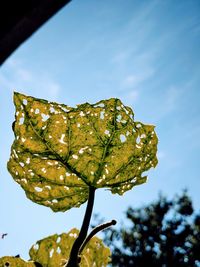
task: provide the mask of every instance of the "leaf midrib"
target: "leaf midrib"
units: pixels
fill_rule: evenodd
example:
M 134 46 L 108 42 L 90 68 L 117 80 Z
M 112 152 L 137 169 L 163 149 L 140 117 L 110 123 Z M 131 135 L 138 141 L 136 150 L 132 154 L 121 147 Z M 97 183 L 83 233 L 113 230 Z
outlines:
M 26 109 L 26 107 L 23 103 L 19 97 L 19 100 L 24 109 L 24 113 L 25 113 L 28 119 L 28 123 L 29 123 L 34 132 L 37 136 L 45 145 L 50 152 L 56 155 L 57 158 L 65 168 L 67 167 L 71 172 L 76 174 L 79 177 L 89 186 L 89 183 L 87 182 L 87 178 L 82 175 L 82 174 L 78 172 L 71 166 L 70 165 L 67 161 L 63 160 L 63 158 L 57 153 L 54 150 L 47 142 L 44 138 L 39 135 L 37 131 L 33 125 L 32 120 L 29 115 Z

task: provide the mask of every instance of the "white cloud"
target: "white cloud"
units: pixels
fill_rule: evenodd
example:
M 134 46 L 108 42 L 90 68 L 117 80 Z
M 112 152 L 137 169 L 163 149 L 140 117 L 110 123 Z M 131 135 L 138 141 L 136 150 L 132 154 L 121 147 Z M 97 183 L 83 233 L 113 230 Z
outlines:
M 132 86 L 136 84 L 137 84 L 140 79 L 141 78 L 137 75 L 129 75 L 124 79 L 123 84 L 123 85 L 127 87 Z
M 54 80 L 50 77 L 48 75 L 45 71 L 28 69 L 24 67 L 22 62 L 16 60 L 10 59 L 0 74 L 0 88 L 3 88 L 5 90 L 9 90 L 13 91 L 14 90 L 22 92 L 26 94 L 33 95 L 37 97 L 46 98 L 52 100 L 56 100 L 59 95 L 61 90 L 61 86 Z
M 139 91 L 137 90 L 132 90 L 126 93 L 120 94 L 119 93 L 119 98 L 122 99 L 122 102 L 127 105 L 131 106 L 135 104 L 136 101 L 138 101 L 139 95 Z
M 33 80 L 32 73 L 29 71 L 22 68 L 19 68 L 17 71 L 17 73 L 22 81 L 29 82 L 30 81 L 31 82 Z
M 153 68 L 150 68 L 136 73 L 135 74 L 127 75 L 122 82 L 122 87 L 127 88 L 134 88 L 138 86 L 139 86 L 139 84 L 147 80 L 154 75 L 155 71 Z
M 115 54 L 114 55 L 111 59 L 111 62 L 114 63 L 120 63 L 126 61 L 130 55 L 131 51 L 121 51 L 119 52 L 118 52 Z
M 161 91 L 156 94 L 154 94 L 149 103 L 149 111 L 153 120 L 156 124 L 165 119 L 172 115 L 175 111 L 179 110 L 181 106 L 181 102 L 185 92 L 186 88 L 182 86 L 172 85 L 167 88 L 163 87 Z

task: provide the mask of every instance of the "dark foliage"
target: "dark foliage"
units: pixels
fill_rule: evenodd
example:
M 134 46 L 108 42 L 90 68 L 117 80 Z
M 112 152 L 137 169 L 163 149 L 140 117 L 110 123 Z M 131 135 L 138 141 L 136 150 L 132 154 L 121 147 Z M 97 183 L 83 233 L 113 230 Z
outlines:
M 149 266 L 156 267 L 196 267 L 200 266 L 200 214 L 195 214 L 193 209 L 191 200 L 186 191 L 180 196 L 176 196 L 170 201 L 161 195 L 157 201 L 147 206 L 137 209 L 129 208 L 126 212 L 127 223 L 128 227 L 122 226 L 117 230 L 110 229 L 105 232 L 104 241 L 112 250 L 112 262 L 111 266 L 128 267 L 145 267 Z

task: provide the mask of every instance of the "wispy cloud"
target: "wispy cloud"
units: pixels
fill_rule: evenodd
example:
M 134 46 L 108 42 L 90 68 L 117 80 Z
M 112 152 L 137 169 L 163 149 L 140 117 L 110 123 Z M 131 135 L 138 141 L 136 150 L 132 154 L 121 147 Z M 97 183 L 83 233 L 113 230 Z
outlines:
M 1 90 L 8 90 L 12 91 L 14 90 L 22 92 L 28 94 L 34 94 L 36 97 L 47 98 L 51 100 L 55 100 L 59 96 L 61 89 L 60 84 L 53 79 L 44 71 L 39 70 L 35 71 L 28 69 L 23 66 L 23 63 L 18 60 L 10 59 L 6 66 L 0 74 L 0 84 Z
M 151 69 L 143 70 L 142 70 L 139 72 L 137 72 L 133 74 L 127 75 L 124 79 L 122 83 L 122 86 L 126 88 L 134 88 L 138 86 L 139 86 L 139 84 L 145 81 L 154 75 L 155 71 L 152 67 Z
M 129 91 L 118 96 L 123 100 L 123 101 L 125 104 L 131 106 L 135 104 L 136 102 L 137 101 L 138 101 L 140 94 L 139 96 L 139 91 L 137 90 L 132 90 L 130 91 Z
M 178 103 L 178 100 L 181 94 L 182 94 L 182 90 L 179 90 L 181 89 L 175 86 L 171 86 L 166 92 L 166 98 L 165 102 L 166 112 L 168 113 L 173 111 L 176 107 Z
M 125 62 L 127 60 L 131 53 L 131 51 L 118 51 L 120 52 L 116 52 L 111 59 L 111 62 L 115 64 L 118 63 L 116 64 L 123 62 Z
M 162 90 L 154 92 L 152 92 L 152 96 L 148 98 L 148 112 L 153 121 L 157 124 L 160 120 L 160 122 L 168 118 L 175 112 L 180 109 L 182 96 L 184 94 L 185 90 L 183 87 L 175 85 L 170 85 L 172 86 L 167 87 Z

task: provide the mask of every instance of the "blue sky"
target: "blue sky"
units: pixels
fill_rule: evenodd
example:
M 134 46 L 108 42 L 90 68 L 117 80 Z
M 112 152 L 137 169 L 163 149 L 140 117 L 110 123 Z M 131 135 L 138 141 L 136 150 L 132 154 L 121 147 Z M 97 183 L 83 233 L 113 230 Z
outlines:
M 136 207 L 156 199 L 160 190 L 169 197 L 187 187 L 194 202 L 195 208 L 199 211 L 200 196 L 199 192 L 200 184 L 199 168 L 200 134 L 200 60 L 200 2 L 196 0 L 141 1 L 137 0 L 96 1 L 88 0 L 74 0 L 49 21 L 19 48 L 4 64 L 0 70 L 0 145 L 1 149 L 0 160 L 0 212 L 1 216 L 0 227 L 0 232 L 9 234 L 4 240 L 0 240 L 0 256 L 19 254 L 28 260 L 28 250 L 37 240 L 54 233 L 59 233 L 70 230 L 74 226 L 80 228 L 85 208 L 85 204 L 79 209 L 74 208 L 65 213 L 54 213 L 48 208 L 36 204 L 25 198 L 24 192 L 13 180 L 6 168 L 6 164 L 9 157 L 13 136 L 11 125 L 14 119 L 14 107 L 12 101 L 13 90 L 19 92 L 73 106 L 79 103 L 88 102 L 94 103 L 99 100 L 114 97 L 120 98 L 127 105 L 133 108 L 136 120 L 155 125 L 159 141 L 158 153 L 159 163 L 156 169 L 150 171 L 148 183 L 135 188 L 121 197 L 104 190 L 97 190 L 94 212 L 98 212 L 108 220 L 112 219 L 123 220 L 126 208 L 131 205 Z

